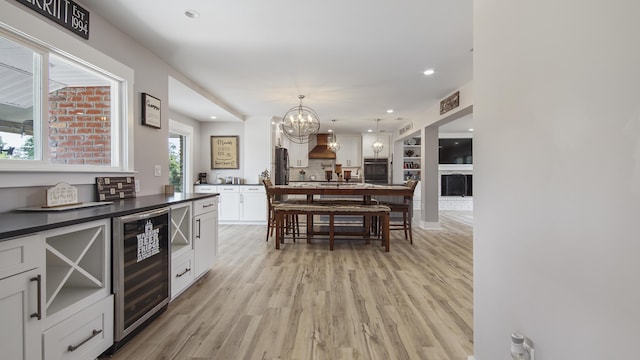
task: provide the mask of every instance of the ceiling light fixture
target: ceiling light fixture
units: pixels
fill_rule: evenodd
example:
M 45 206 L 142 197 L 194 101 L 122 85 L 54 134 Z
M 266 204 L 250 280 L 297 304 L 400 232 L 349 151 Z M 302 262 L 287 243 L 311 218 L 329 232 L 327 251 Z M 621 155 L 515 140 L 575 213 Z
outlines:
M 198 18 L 200 17 L 200 13 L 198 11 L 192 10 L 188 9 L 190 10 L 186 10 L 184 14 L 188 17 L 194 19 Z
M 375 155 L 376 158 L 379 154 L 384 148 L 384 144 L 380 141 L 379 136 L 379 123 L 382 119 L 376 119 L 376 130 L 377 132 L 376 137 L 376 141 L 372 144 L 372 148 Z
M 328 147 L 332 152 L 336 152 L 340 149 L 340 145 L 337 141 L 337 137 L 333 131 L 334 130 L 330 129 L 329 132 L 333 133 L 329 140 Z M 335 128 L 335 119 L 333 119 L 332 122 L 333 123 L 332 127 Z
M 217 119 L 217 117 L 215 116 L 210 116 L 211 119 Z
M 394 110 L 392 109 L 388 109 L 387 112 L 388 113 L 390 114 L 394 112 Z
M 301 105 L 305 95 L 299 95 L 300 104 L 299 105 L 288 110 L 283 117 L 282 128 L 284 134 L 289 140 L 295 143 L 301 144 L 309 142 L 309 137 L 317 134 L 320 128 L 320 122 L 317 113 L 309 107 Z
M 424 75 L 428 75 L 426 76 L 432 75 L 436 72 L 435 71 L 434 69 L 428 69 L 424 71 Z

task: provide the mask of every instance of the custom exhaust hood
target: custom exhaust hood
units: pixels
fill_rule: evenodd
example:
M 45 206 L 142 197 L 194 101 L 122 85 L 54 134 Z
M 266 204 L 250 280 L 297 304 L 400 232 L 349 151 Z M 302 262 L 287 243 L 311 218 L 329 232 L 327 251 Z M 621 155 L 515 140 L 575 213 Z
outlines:
M 336 155 L 335 152 L 331 151 L 328 146 L 329 140 L 329 134 L 317 134 L 317 141 L 316 145 L 310 150 L 309 155 L 309 159 L 336 159 Z

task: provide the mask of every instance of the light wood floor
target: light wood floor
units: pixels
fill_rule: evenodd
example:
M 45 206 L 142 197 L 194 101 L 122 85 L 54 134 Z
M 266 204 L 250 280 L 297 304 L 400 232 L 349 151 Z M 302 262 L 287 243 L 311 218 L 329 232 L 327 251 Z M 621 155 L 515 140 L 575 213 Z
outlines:
M 114 355 L 113 359 L 155 360 L 160 359 L 425 359 L 433 360 L 444 359 L 466 360 L 472 353 L 472 227 L 454 214 L 442 214 L 441 219 L 443 230 L 427 231 L 414 227 L 414 246 L 409 245 L 402 236 L 402 231 L 392 231 L 391 253 L 385 253 L 378 242 L 367 246 L 361 241 L 336 241 L 335 251 L 330 252 L 326 241 L 288 243 L 280 250 L 276 251 L 272 240 L 264 242 L 265 228 L 261 226 L 220 226 L 220 257 L 214 268 L 196 284 L 170 305 L 169 309 Z

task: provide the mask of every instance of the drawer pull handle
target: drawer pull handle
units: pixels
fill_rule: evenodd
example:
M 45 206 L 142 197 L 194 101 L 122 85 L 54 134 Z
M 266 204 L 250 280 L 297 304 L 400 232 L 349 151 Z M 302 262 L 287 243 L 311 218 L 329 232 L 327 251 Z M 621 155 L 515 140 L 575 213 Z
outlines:
M 76 350 L 93 338 L 101 333 L 102 333 L 102 329 L 100 330 L 94 330 L 96 329 L 92 330 L 92 335 L 88 338 L 83 341 L 79 344 L 75 346 L 71 345 L 68 346 L 68 351 L 71 352 L 75 351 Z
M 36 281 L 37 283 L 37 312 L 30 315 L 31 318 L 37 318 L 37 320 L 41 320 L 42 316 L 42 305 L 41 301 L 42 295 L 41 293 L 42 289 L 41 275 L 40 274 L 35 277 L 31 278 L 30 279 L 31 282 Z
M 187 268 L 184 270 L 185 271 L 181 273 L 176 275 L 178 278 L 183 276 L 192 270 L 189 268 Z
M 212 203 L 208 203 L 210 204 L 205 204 L 201 207 L 206 208 L 214 206 L 214 204 Z

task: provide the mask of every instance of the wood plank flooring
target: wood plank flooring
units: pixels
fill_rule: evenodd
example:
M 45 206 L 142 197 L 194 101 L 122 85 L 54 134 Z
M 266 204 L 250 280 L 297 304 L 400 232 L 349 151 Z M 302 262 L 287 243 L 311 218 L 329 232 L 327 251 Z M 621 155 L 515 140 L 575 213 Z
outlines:
M 442 230 L 430 231 L 414 228 L 414 246 L 404 240 L 402 231 L 391 231 L 391 252 L 386 253 L 378 240 L 367 246 L 360 240 L 336 241 L 335 250 L 330 253 L 327 241 L 286 243 L 281 250 L 275 250 L 273 241 L 264 242 L 265 226 L 220 226 L 220 257 L 213 269 L 179 298 L 169 305 L 169 309 L 115 354 L 112 359 L 129 359 L 144 360 L 173 359 L 197 360 L 208 359 L 391 359 L 466 360 L 472 353 L 472 228 L 467 221 L 460 222 L 454 215 L 441 216 Z

